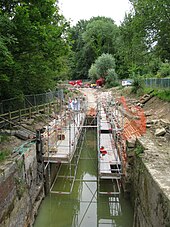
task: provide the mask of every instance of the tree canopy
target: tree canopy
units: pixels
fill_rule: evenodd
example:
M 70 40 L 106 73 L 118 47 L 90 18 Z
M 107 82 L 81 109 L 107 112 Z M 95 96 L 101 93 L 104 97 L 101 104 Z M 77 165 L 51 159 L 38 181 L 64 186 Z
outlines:
M 64 59 L 67 54 L 69 49 L 67 39 L 64 38 L 68 24 L 60 13 L 55 0 L 43 0 L 43 4 L 39 1 L 32 0 L 18 1 L 12 0 L 10 1 L 2 1 L 0 5 L 0 44 L 1 52 L 0 56 L 1 60 L 0 71 L 1 90 L 0 92 L 1 98 L 5 98 L 17 95 L 18 94 L 27 94 L 43 92 L 55 86 L 57 78 L 59 77 L 65 63 Z
M 73 52 L 73 56 L 71 59 L 72 62 L 74 62 L 71 72 L 72 79 L 73 78 L 87 78 L 88 76 L 88 71 L 97 58 L 104 53 L 109 53 L 115 55 L 117 50 L 117 46 L 119 34 L 119 30 L 112 19 L 103 17 L 94 17 L 88 21 L 84 21 L 84 20 L 81 21 L 75 26 L 70 30 L 72 40 L 73 40 L 72 50 Z

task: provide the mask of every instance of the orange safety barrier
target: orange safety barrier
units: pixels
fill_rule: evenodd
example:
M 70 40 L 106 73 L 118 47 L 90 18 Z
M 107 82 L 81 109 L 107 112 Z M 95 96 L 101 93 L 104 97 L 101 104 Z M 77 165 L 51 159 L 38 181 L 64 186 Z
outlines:
M 91 116 L 95 117 L 97 113 L 95 108 L 92 108 L 92 107 L 88 110 L 87 115 L 87 116 Z
M 129 107 L 127 104 L 125 99 L 123 95 L 122 97 L 117 100 L 123 107 L 126 112 L 130 117 L 130 119 L 129 120 L 126 116 L 124 119 L 124 126 L 123 135 L 126 140 L 131 138 L 134 137 L 138 137 L 142 135 L 146 132 L 146 118 L 144 112 L 141 107 L 137 106 L 133 106 L 135 105 Z

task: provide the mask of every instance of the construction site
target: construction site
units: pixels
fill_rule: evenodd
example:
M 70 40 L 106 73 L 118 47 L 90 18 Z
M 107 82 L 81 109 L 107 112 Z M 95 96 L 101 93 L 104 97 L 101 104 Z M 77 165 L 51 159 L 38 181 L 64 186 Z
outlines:
M 151 180 L 148 176 L 151 170 L 144 166 L 142 159 L 147 160 L 149 152 L 157 152 L 157 148 L 153 148 L 155 145 L 149 145 L 151 141 L 148 135 L 146 137 L 148 124 L 146 114 L 141 106 L 152 98 L 148 95 L 139 100 L 128 103 L 124 96 L 120 95 L 114 95 L 114 91 L 102 91 L 92 88 L 79 88 L 77 93 L 70 98 L 65 99 L 60 102 L 60 110 L 54 109 L 43 126 L 40 122 L 36 129 L 36 134 L 29 132 L 29 139 L 16 148 L 13 154 L 18 160 L 16 164 L 22 173 L 17 173 L 18 179 L 25 181 L 29 186 L 29 190 L 33 191 L 36 185 L 36 192 L 31 202 L 32 207 L 27 219 L 21 221 L 32 224 L 35 222 L 35 226 L 42 226 L 42 222 L 50 226 L 55 226 L 55 220 L 65 224 L 57 226 L 87 226 L 90 222 L 94 226 L 119 226 L 119 222 L 124 226 L 139 226 L 138 221 L 144 222 L 139 214 L 140 210 L 139 204 L 149 210 L 153 210 L 153 206 L 162 206 L 161 214 L 166 214 L 166 218 L 157 220 L 158 224 L 153 226 L 165 226 L 170 221 L 169 197 L 169 181 L 167 181 L 166 192 L 159 194 L 162 189 L 160 185 L 151 201 L 144 199 L 147 193 L 150 193 L 152 181 L 155 181 L 158 188 L 158 178 Z M 137 202 L 126 209 L 131 210 L 131 214 L 125 214 L 129 211 L 123 211 L 125 205 L 122 205 L 122 195 L 128 198 L 129 204 L 133 196 Z M 21 198 L 25 194 L 21 190 L 25 183 L 21 181 L 17 185 L 15 190 L 19 193 Z M 152 225 L 145 225 L 149 220 L 154 222 L 155 214 L 151 215 L 143 226 L 150 226 Z M 162 199 L 160 205 L 154 204 L 153 199 L 160 199 L 160 194 Z M 2 174 L 4 185 L 8 185 L 7 178 Z M 8 226 L 8 222 L 3 220 L 3 216 L 0 217 L 4 226 Z M 168 127 L 166 127 L 167 132 L 166 135 L 168 146 Z M 140 186 L 143 194 L 139 196 Z M 85 195 L 83 195 L 84 187 L 86 188 Z M 57 213 L 52 209 L 53 205 L 55 208 Z M 93 214 L 93 205 L 96 215 Z M 45 200 L 42 203 L 42 199 L 46 196 Z M 4 193 L 1 202 L 6 195 Z M 3 185 L 0 190 L 3 192 Z M 68 222 L 63 220 L 68 218 Z M 125 221 L 128 217 L 129 222 Z M 169 156 L 168 150 L 165 150 Z M 49 207 L 47 212 L 46 206 Z M 13 213 L 11 216 L 16 217 Z M 163 171 L 168 171 L 168 168 Z M 56 220 L 54 216 L 58 217 Z M 86 138 L 90 135 L 89 139 Z

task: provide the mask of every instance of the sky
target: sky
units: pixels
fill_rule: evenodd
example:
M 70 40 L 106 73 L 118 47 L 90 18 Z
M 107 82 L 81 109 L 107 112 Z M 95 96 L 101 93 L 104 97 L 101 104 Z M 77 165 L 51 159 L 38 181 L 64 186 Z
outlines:
M 130 8 L 131 4 L 130 6 L 129 0 L 59 0 L 59 6 L 61 10 L 62 13 L 67 20 L 71 20 L 71 24 L 74 25 L 81 19 L 88 20 L 92 17 L 101 16 L 109 17 L 113 19 L 118 26 L 120 25 L 124 18 L 125 12 L 129 12 Z

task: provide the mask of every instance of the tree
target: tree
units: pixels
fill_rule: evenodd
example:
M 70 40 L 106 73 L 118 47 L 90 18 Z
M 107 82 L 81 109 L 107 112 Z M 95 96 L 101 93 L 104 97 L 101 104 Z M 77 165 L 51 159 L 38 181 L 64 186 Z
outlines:
M 135 10 L 134 19 L 135 21 L 138 25 L 138 29 L 143 32 L 145 33 L 145 41 L 148 47 L 148 49 L 153 50 L 156 54 L 158 56 L 164 61 L 166 60 L 170 60 L 170 38 L 169 34 L 170 28 L 170 15 L 169 11 L 170 5 L 170 1 L 168 0 L 164 0 L 160 1 L 156 0 L 140 0 L 142 1 L 133 0 L 134 12 Z
M 91 20 L 87 25 L 86 30 L 83 34 L 82 36 L 84 41 L 86 44 L 86 48 L 91 48 L 94 54 L 95 58 L 96 58 L 102 54 L 103 53 L 110 53 L 114 55 L 116 52 L 117 41 L 119 33 L 118 27 L 114 24 L 114 21 L 109 18 L 102 17 L 98 17 L 98 18 Z
M 10 94 L 17 92 L 18 86 L 17 80 L 14 81 L 14 84 L 10 82 L 13 74 L 15 70 L 15 64 L 13 56 L 8 46 L 15 45 L 16 41 L 16 39 L 12 33 L 11 31 L 13 30 L 14 26 L 14 25 L 8 17 L 7 15 L 0 12 L 0 85 L 1 83 L 0 90 L 0 96 L 1 98 L 10 96 Z M 16 89 L 15 87 L 16 85 Z
M 89 70 L 89 77 L 94 81 L 99 78 L 101 77 L 101 78 L 105 79 L 106 85 L 108 87 L 109 87 L 117 85 L 117 75 L 115 71 L 116 64 L 115 66 L 115 61 L 114 57 L 110 54 L 103 54 L 97 58 L 94 64 L 92 64 L 90 69 Z
M 118 76 L 116 72 L 115 73 L 115 69 L 111 68 L 112 69 L 108 69 L 107 73 L 106 82 L 106 87 L 109 88 L 114 87 L 118 85 L 119 85 L 118 80 Z
M 102 54 L 101 56 L 96 59 L 95 64 L 95 65 L 97 69 L 97 73 L 99 78 L 102 77 L 102 78 L 106 78 L 108 74 L 108 70 L 111 69 L 115 69 L 115 61 L 114 57 L 110 54 Z
M 103 17 L 94 17 L 87 21 L 81 21 L 74 27 L 70 31 L 72 39 L 73 39 L 72 50 L 74 53 L 71 59 L 72 63 L 71 65 L 73 66 L 71 70 L 72 72 L 72 78 L 76 79 L 81 78 L 87 78 L 88 76 L 88 72 L 91 66 L 100 55 L 104 53 L 109 53 L 115 55 L 117 50 L 117 44 L 119 36 L 119 30 L 112 19 Z
M 122 79 L 130 76 L 134 73 L 138 73 L 136 74 L 142 73 L 147 62 L 147 56 L 148 54 L 146 45 L 144 41 L 144 33 L 138 29 L 140 28 L 134 19 L 134 18 L 132 13 L 129 13 L 129 14 L 125 16 L 124 20 L 120 27 L 120 42 L 121 44 L 119 50 L 118 49 L 119 61 L 120 61 L 123 69 L 122 71 L 118 70 L 119 73 Z
M 99 78 L 97 72 L 97 68 L 95 64 L 92 64 L 90 69 L 89 70 L 89 78 L 94 82 Z
M 3 99 L 15 95 L 18 93 L 22 93 L 26 94 L 44 92 L 49 89 L 53 89 L 56 83 L 63 71 L 65 71 L 66 60 L 69 50 L 67 31 L 69 25 L 66 21 L 63 16 L 59 14 L 59 9 L 55 0 L 47 0 L 39 1 L 34 0 L 16 1 L 12 0 L 10 1 L 3 1 L 1 4 L 1 15 L 7 17 L 10 25 L 12 25 L 6 34 L 4 35 L 6 39 L 14 40 L 16 42 L 7 42 L 6 49 L 10 54 L 13 64 L 12 70 L 9 72 L 4 66 L 3 68 L 9 79 L 9 87 L 7 92 L 2 94 Z M 17 93 L 13 92 L 11 94 L 11 87 L 13 91 L 16 86 Z M 2 35 L 1 40 L 4 39 Z

